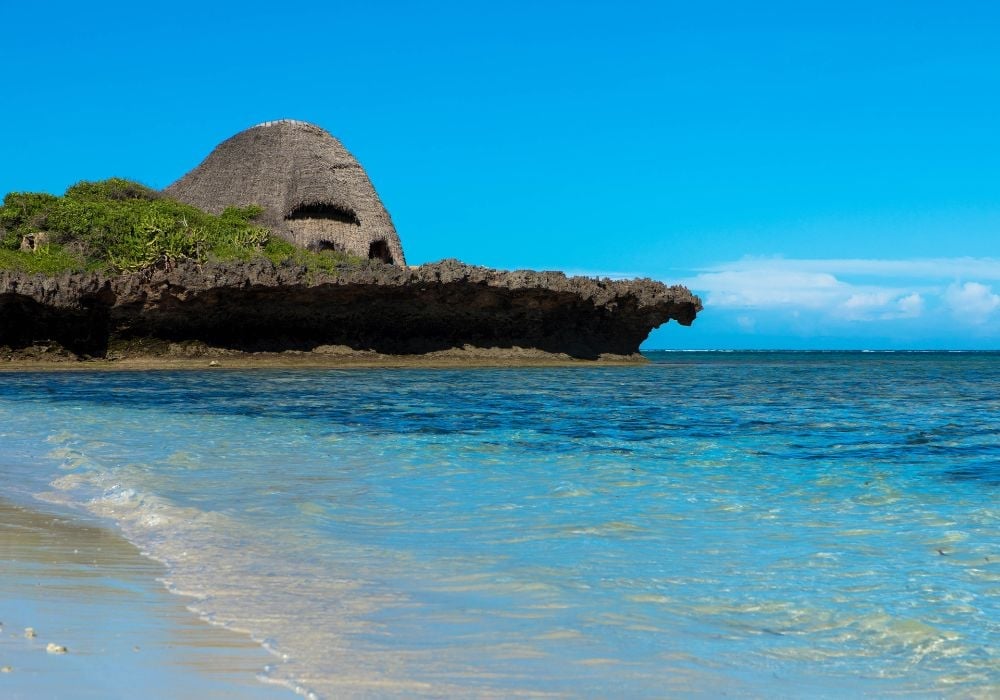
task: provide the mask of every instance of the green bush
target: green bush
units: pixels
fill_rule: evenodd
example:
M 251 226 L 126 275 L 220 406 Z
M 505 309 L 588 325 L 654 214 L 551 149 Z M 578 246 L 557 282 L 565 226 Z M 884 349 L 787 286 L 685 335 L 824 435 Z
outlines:
M 93 182 L 89 181 L 82 181 L 68 188 L 65 194 L 67 198 L 83 201 L 104 201 L 155 200 L 161 197 L 160 193 L 140 183 L 120 178 L 111 178 L 106 180 Z
M 0 269 L 9 269 L 18 270 L 30 273 L 40 273 L 52 275 L 68 271 L 83 271 L 86 266 L 83 259 L 69 252 L 57 245 L 50 244 L 41 247 L 34 252 L 24 252 L 17 250 L 0 249 Z
M 143 215 L 139 222 L 133 225 L 119 236 L 107 241 L 106 252 L 107 258 L 113 268 L 125 271 L 133 271 L 152 267 L 158 264 L 167 265 L 182 259 L 203 260 L 203 251 L 207 251 L 207 242 L 200 230 L 167 216 L 152 213 Z
M 133 271 L 155 267 L 167 267 L 181 260 L 207 261 L 250 260 L 263 257 L 277 264 L 287 261 L 306 266 L 311 272 L 335 272 L 338 267 L 363 264 L 363 259 L 332 251 L 317 253 L 303 250 L 273 235 L 254 221 L 264 211 L 258 206 L 230 207 L 217 216 L 165 197 L 142 184 L 118 178 L 95 182 L 81 182 L 69 187 L 63 197 L 37 193 L 9 193 L 0 208 L 0 267 L 52 274 L 67 270 Z M 41 231 L 47 232 L 47 243 L 34 251 L 20 251 L 24 237 Z
M 52 195 L 40 193 L 9 193 L 4 197 L 3 205 L 0 209 L 0 248 L 11 250 L 19 249 L 23 235 L 36 232 L 45 229 L 48 224 L 47 220 L 50 209 L 60 199 Z

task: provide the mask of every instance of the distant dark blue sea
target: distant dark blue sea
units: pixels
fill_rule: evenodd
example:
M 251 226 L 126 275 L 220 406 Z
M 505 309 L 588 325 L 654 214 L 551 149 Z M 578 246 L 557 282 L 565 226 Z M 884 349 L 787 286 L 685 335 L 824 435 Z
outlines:
M 167 567 L 170 589 L 192 597 L 194 610 L 211 621 L 249 633 L 276 654 L 268 678 L 317 697 L 859 697 L 1000 697 L 1000 354 L 996 353 L 649 353 L 646 366 L 507 369 L 0 373 L 0 477 L 9 500 L 39 499 L 101 518 Z

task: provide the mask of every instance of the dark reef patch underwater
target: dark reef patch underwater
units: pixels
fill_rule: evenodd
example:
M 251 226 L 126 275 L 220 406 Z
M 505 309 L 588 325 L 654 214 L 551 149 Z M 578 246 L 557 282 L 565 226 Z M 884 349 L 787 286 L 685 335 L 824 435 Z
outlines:
M 522 369 L 153 372 L 0 374 L 0 474 L 10 499 L 55 501 L 102 517 L 167 566 L 173 587 L 199 596 L 194 607 L 216 622 L 247 631 L 284 656 L 267 674 L 325 697 L 566 693 L 572 695 L 650 697 L 693 695 L 856 697 L 860 694 L 989 697 L 1000 690 L 1000 535 L 998 502 L 1000 353 L 652 353 L 644 366 Z

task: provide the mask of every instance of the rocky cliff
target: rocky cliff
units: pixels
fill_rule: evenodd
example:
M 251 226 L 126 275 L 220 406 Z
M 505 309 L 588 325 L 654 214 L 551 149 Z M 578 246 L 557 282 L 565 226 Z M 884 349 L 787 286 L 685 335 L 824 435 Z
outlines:
M 588 359 L 633 355 L 651 330 L 671 319 L 688 326 L 701 308 L 701 301 L 682 286 L 669 287 L 647 279 L 616 281 L 567 276 L 558 272 L 497 271 L 448 260 L 411 269 L 379 264 L 319 274 L 291 264 L 274 265 L 262 259 L 254 262 L 199 265 L 192 263 L 128 274 L 79 273 L 50 277 L 0 270 L 0 345 L 15 350 L 55 344 L 80 357 L 106 357 L 110 348 L 148 339 L 171 342 L 197 341 L 211 347 L 252 352 L 315 349 L 322 346 L 339 346 L 394 355 L 420 354 L 453 348 L 527 348 Z

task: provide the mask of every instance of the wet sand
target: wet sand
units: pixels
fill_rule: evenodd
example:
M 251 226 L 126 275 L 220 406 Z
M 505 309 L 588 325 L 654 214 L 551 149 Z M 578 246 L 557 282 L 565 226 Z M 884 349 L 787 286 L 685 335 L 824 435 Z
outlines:
M 0 696 L 6 699 L 71 698 L 248 698 L 252 700 L 295 698 L 290 689 L 263 683 L 258 677 L 274 658 L 248 638 L 201 621 L 185 607 L 185 598 L 168 593 L 158 579 L 165 573 L 160 565 L 142 556 L 135 547 L 111 531 L 81 521 L 0 501 Z M 68 648 L 66 653 L 47 651 L 49 645 Z M 35 636 L 25 633 L 30 626 Z
M 641 356 L 605 356 L 597 360 L 577 359 L 568 356 L 539 353 L 510 354 L 506 352 L 474 354 L 440 353 L 402 356 L 362 353 L 346 355 L 326 355 L 304 352 L 300 353 L 245 353 L 198 357 L 142 356 L 112 360 L 20 359 L 0 360 L 0 372 L 26 371 L 109 371 L 219 369 L 308 369 L 387 368 L 470 368 L 616 366 L 639 366 L 649 362 Z

